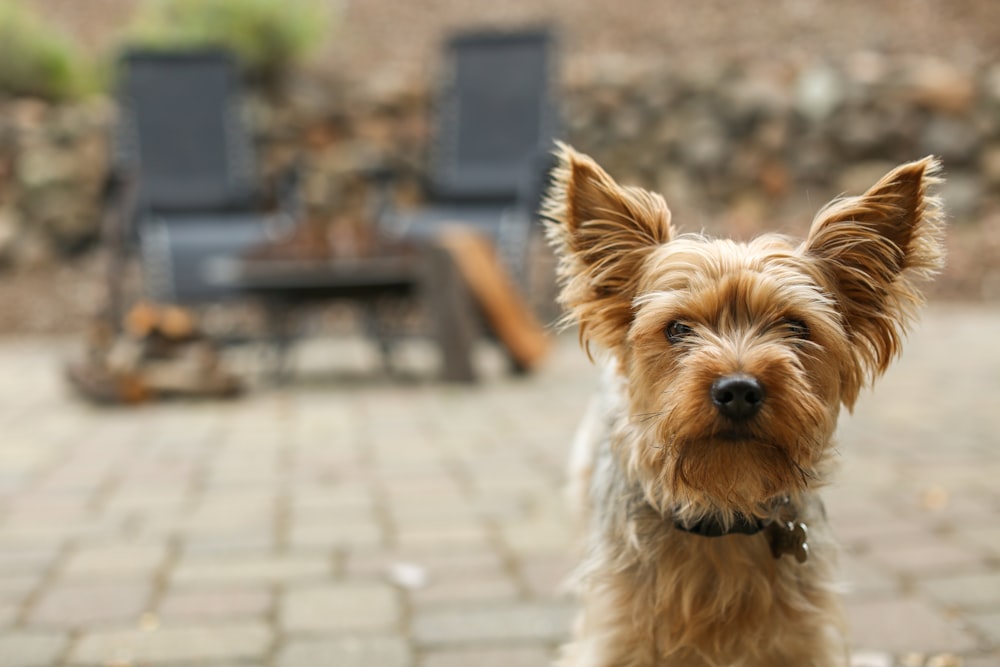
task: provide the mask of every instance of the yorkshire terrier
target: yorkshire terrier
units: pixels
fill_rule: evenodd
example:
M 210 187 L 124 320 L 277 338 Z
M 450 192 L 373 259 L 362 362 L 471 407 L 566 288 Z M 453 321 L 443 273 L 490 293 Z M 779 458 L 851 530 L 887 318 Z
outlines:
M 676 234 L 664 198 L 640 188 L 620 186 L 590 158 L 560 144 L 554 181 L 543 208 L 548 236 L 559 258 L 560 300 L 589 355 L 593 345 L 607 353 L 604 383 L 577 435 L 571 465 L 571 481 L 588 527 L 584 558 L 575 576 L 583 606 L 560 664 L 569 667 L 830 667 L 849 663 L 846 632 L 835 584 L 835 549 L 818 491 L 830 475 L 834 452 L 833 435 L 841 406 L 851 409 L 861 389 L 882 374 L 900 351 L 902 337 L 923 299 L 918 286 L 943 264 L 941 205 L 929 191 L 939 180 L 939 163 L 931 157 L 895 168 L 861 196 L 837 199 L 819 211 L 803 243 L 770 233 L 746 243 Z

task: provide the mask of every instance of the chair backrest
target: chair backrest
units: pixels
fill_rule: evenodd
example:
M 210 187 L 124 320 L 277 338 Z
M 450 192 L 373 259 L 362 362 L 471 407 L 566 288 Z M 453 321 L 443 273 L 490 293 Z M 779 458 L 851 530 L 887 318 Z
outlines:
M 556 117 L 550 85 L 554 68 L 551 32 L 542 28 L 518 32 L 496 33 L 477 32 L 457 35 L 447 42 L 445 68 L 435 116 L 434 139 L 431 148 L 428 182 L 432 197 L 441 200 L 464 201 L 514 201 L 539 153 L 550 149 L 556 130 Z
M 254 204 L 256 173 L 251 135 L 242 117 L 240 76 L 235 61 L 222 50 L 170 51 L 129 50 L 122 55 L 119 94 L 120 116 L 116 141 L 116 161 L 120 167 L 136 171 L 139 178 L 138 205 L 141 211 L 183 212 L 237 210 L 249 208 Z

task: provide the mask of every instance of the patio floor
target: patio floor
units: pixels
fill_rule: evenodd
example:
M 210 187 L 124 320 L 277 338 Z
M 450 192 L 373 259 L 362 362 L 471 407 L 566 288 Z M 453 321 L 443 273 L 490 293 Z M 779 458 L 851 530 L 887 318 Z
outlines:
M 569 439 L 595 383 L 595 374 L 572 336 L 565 336 L 542 372 L 524 379 L 493 371 L 475 388 L 390 380 L 377 370 L 363 341 L 344 340 L 306 345 L 295 381 L 283 387 L 264 387 L 230 403 L 162 403 L 137 409 L 97 409 L 78 402 L 60 379 L 60 364 L 73 350 L 63 341 L 1 341 L 0 359 L 0 665 L 7 667 L 186 665 L 201 667 L 542 667 L 567 634 L 575 603 L 558 588 L 570 565 L 571 527 L 560 492 Z M 857 666 L 948 667 L 950 655 L 963 656 L 967 667 L 997 667 L 1000 657 L 1000 311 L 939 305 L 929 309 L 901 359 L 840 429 L 843 470 L 826 495 L 834 528 L 845 546 L 844 569 Z

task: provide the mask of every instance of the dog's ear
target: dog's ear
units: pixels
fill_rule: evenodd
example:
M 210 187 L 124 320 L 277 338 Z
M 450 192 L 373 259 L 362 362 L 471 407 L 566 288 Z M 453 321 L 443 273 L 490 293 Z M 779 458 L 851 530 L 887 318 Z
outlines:
M 819 266 L 840 306 L 846 328 L 861 365 L 862 381 L 874 379 L 884 371 L 899 351 L 901 338 L 923 298 L 919 288 L 920 282 L 937 272 L 943 264 L 942 230 L 943 215 L 939 198 L 929 195 L 929 188 L 939 183 L 940 163 L 929 157 L 892 170 L 862 196 L 836 199 L 818 213 L 804 246 L 805 253 L 819 261 Z
M 633 316 L 632 302 L 636 294 L 645 261 L 651 251 L 671 238 L 670 212 L 662 197 L 638 188 L 620 186 L 591 158 L 560 143 L 556 154 L 559 163 L 554 173 L 553 183 L 542 209 L 549 239 L 559 257 L 558 275 L 562 286 L 559 301 L 567 310 L 568 317 L 579 322 L 581 341 L 593 341 L 611 350 L 622 343 Z

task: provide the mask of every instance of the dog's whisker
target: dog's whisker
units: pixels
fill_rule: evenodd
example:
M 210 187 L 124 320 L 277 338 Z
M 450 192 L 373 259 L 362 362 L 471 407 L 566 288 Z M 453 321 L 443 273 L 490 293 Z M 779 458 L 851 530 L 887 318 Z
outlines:
M 663 416 L 663 412 L 653 412 L 655 413 L 636 414 L 636 419 L 639 423 L 643 423 L 659 418 Z

